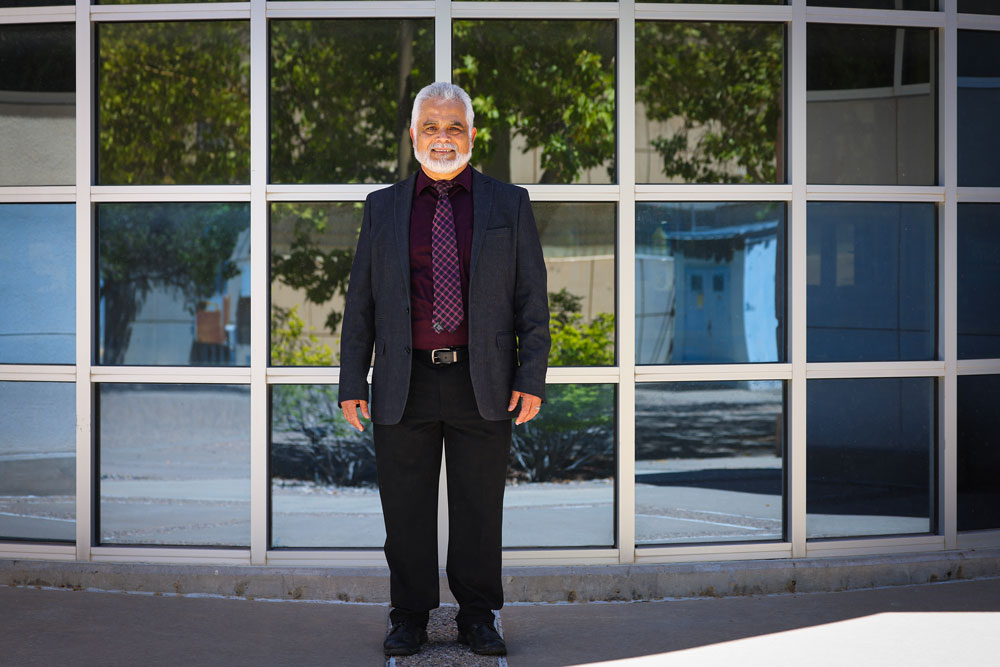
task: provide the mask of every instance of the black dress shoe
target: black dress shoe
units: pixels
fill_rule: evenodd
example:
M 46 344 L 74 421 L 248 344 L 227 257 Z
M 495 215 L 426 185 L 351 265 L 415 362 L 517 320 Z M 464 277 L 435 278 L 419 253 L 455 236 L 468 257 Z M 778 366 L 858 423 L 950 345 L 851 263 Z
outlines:
M 427 633 L 425 628 L 411 623 L 400 623 L 393 626 L 383 643 L 384 652 L 385 656 L 407 656 L 415 654 L 420 650 L 420 646 L 428 641 Z
M 480 655 L 506 655 L 507 651 L 505 643 L 491 623 L 474 623 L 463 629 L 459 629 L 459 639 L 460 643 L 469 645 L 473 652 Z

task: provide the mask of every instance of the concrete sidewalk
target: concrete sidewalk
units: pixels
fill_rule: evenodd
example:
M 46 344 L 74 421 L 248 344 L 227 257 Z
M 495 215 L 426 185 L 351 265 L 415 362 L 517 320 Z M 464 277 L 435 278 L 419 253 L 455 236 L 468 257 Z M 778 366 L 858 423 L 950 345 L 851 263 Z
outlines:
M 674 600 L 650 602 L 566 604 L 515 604 L 504 607 L 499 618 L 511 652 L 506 661 L 511 667 L 590 664 L 617 659 L 628 665 L 719 665 L 904 666 L 1000 665 L 1000 578 L 841 592 Z M 257 600 L 1 587 L 0 612 L 4 627 L 0 663 L 6 667 L 69 665 L 82 666 L 251 666 L 385 665 L 381 650 L 388 608 L 378 604 Z M 439 665 L 492 664 L 450 644 L 446 638 L 426 648 L 419 656 L 398 660 L 397 665 Z M 444 607 L 438 615 L 447 616 L 454 611 Z

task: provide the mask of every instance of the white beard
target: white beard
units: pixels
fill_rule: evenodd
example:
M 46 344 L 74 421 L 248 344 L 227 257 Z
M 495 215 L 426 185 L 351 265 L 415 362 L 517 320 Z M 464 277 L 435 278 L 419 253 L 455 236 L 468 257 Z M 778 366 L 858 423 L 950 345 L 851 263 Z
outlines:
M 457 171 L 465 166 L 471 160 L 471 146 L 469 152 L 463 153 L 458 151 L 457 145 L 450 143 L 442 143 L 438 142 L 430 145 L 425 151 L 420 151 L 414 144 L 414 153 L 415 157 L 419 163 L 430 171 L 436 173 L 449 173 Z M 436 148 L 442 148 L 454 150 L 456 154 L 453 158 L 449 159 L 431 158 L 431 150 Z

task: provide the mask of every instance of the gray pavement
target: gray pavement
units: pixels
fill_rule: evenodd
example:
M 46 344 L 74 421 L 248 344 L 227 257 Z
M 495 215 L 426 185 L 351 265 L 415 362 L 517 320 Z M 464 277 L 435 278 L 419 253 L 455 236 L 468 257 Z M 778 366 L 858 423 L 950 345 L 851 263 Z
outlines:
M 568 604 L 511 604 L 502 610 L 500 619 L 511 651 L 506 662 L 513 667 L 579 665 L 615 661 L 622 665 L 764 665 L 857 666 L 870 665 L 940 666 L 1000 665 L 1000 578 L 841 592 L 671 600 L 649 602 Z M 6 587 L 0 587 L 0 613 L 4 626 L 0 663 L 7 667 L 66 665 L 111 667 L 119 665 L 169 666 L 384 665 L 380 647 L 386 623 L 387 606 L 323 602 L 275 601 Z M 453 647 L 447 653 L 427 651 L 425 660 L 406 659 L 405 664 L 481 664 L 469 654 Z

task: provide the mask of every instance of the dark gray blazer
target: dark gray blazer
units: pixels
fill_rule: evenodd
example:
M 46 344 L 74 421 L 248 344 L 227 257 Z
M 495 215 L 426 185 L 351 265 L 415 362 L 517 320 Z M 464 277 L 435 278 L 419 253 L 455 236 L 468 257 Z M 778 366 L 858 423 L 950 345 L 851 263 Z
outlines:
M 512 417 L 507 409 L 512 389 L 544 398 L 548 354 L 550 346 L 547 279 L 540 241 L 526 189 L 506 184 L 473 170 L 472 187 L 474 213 L 469 285 L 469 356 L 471 377 L 480 414 L 489 421 Z M 363 221 L 351 273 L 342 327 L 339 400 L 369 400 L 367 376 L 373 348 L 375 353 L 372 383 L 371 411 L 373 422 L 385 424 L 397 424 L 402 417 L 409 388 L 412 343 L 410 298 L 409 232 L 415 176 L 370 194 L 365 203 Z

